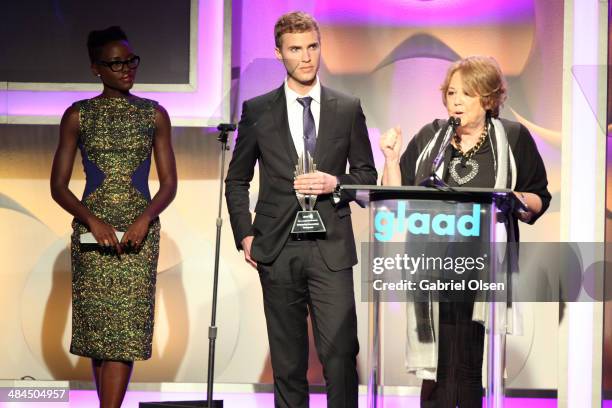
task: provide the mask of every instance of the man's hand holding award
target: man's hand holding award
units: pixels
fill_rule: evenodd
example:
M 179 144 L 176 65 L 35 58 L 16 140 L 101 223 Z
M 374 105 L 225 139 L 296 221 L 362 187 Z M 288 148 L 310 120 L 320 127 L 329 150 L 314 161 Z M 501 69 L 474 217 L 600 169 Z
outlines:
M 302 210 L 297 212 L 291 231 L 292 234 L 305 234 L 324 233 L 326 230 L 320 215 L 318 211 L 314 209 L 318 195 L 328 190 L 329 178 L 334 178 L 328 174 L 316 171 L 316 165 L 308 152 L 304 152 L 300 156 L 296 166 L 295 175 L 296 180 L 294 184 L 296 196 Z

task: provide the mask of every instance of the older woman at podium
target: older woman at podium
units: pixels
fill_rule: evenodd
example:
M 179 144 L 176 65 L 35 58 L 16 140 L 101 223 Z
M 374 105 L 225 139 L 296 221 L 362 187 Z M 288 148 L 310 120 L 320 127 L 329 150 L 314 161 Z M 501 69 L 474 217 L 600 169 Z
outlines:
M 441 86 L 442 98 L 449 120 L 436 120 L 424 126 L 409 143 L 403 155 L 401 128 L 393 128 L 382 134 L 380 147 L 385 157 L 385 162 L 382 183 L 388 186 L 438 184 L 454 187 L 475 187 L 512 189 L 525 208 L 516 214 L 522 222 L 533 223 L 548 208 L 551 197 L 547 189 L 546 170 L 533 138 L 525 127 L 519 123 L 499 118 L 500 108 L 506 98 L 506 84 L 497 62 L 492 57 L 472 56 L 459 60 L 451 65 Z M 423 379 L 421 390 L 421 407 L 480 407 L 482 403 L 482 372 L 484 341 L 484 326 L 472 320 L 474 302 L 440 302 L 439 307 L 439 322 L 437 367 L 428 370 L 407 368 Z

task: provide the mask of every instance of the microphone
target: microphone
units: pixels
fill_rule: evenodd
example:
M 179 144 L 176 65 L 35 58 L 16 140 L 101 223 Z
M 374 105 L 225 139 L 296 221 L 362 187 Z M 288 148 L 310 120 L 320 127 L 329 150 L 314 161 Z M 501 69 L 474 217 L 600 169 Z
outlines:
M 444 182 L 437 177 L 436 172 L 440 165 L 444 157 L 444 153 L 449 145 L 451 141 L 452 137 L 455 132 L 457 127 L 461 126 L 461 119 L 456 117 L 451 116 L 448 121 L 443 138 L 442 144 L 441 144 L 437 154 L 432 163 L 431 172 L 430 177 L 426 179 L 422 185 L 429 186 L 446 186 Z
M 222 123 L 217 126 L 217 130 L 226 132 L 228 131 L 232 131 L 236 130 L 236 124 L 230 123 Z
M 218 137 L 217 138 L 218 141 L 221 142 L 224 147 L 225 150 L 229 150 L 229 146 L 227 146 L 228 137 L 228 133 L 236 130 L 236 124 L 230 123 L 220 123 L 217 127 L 217 128 L 220 132 Z
M 443 158 L 444 153 L 451 141 L 451 139 L 456 129 L 461 123 L 461 119 L 451 116 L 448 121 L 446 129 L 441 146 L 434 160 L 433 160 L 431 172 L 433 174 L 435 174 Z

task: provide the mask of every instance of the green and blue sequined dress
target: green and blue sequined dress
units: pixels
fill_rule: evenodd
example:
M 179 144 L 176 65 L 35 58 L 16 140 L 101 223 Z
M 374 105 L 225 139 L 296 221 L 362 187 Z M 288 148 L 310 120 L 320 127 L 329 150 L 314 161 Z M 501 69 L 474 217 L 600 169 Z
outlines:
M 158 218 L 153 221 L 140 250 L 125 253 L 120 256 L 113 252 L 104 251 L 98 246 L 87 246 L 79 243 L 80 234 L 88 232 L 88 227 L 75 218 L 72 225 L 73 230 L 71 246 L 72 266 L 72 332 L 71 353 L 96 359 L 123 361 L 150 359 L 152 345 L 156 275 L 159 247 L 160 225 Z M 155 130 L 156 102 L 146 99 L 95 98 L 74 103 L 79 111 L 79 144 L 86 176 L 86 184 L 82 202 L 93 214 L 120 231 L 125 231 L 147 207 L 151 199 L 148 187 L 148 181 Z

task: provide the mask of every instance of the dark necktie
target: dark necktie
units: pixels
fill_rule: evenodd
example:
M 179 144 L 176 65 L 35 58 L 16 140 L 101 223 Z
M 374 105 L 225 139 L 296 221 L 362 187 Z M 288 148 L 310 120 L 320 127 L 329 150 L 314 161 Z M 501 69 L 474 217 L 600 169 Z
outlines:
M 309 153 L 311 157 L 314 157 L 316 142 L 316 128 L 313 115 L 310 106 L 312 101 L 312 97 L 304 97 L 302 98 L 297 98 L 298 103 L 300 103 L 303 107 L 303 127 L 304 147 L 304 151 Z

